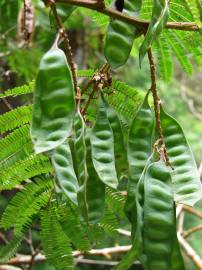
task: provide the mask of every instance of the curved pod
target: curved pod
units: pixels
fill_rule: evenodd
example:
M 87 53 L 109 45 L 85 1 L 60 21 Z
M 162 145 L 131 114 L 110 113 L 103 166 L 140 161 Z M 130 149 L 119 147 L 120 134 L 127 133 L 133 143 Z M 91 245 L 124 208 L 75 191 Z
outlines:
M 109 123 L 107 116 L 105 102 L 100 98 L 100 105 L 95 125 L 92 129 L 90 138 L 91 146 L 91 150 L 94 167 L 101 181 L 112 188 L 116 189 L 118 185 L 118 181 L 117 176 L 115 165 L 114 144 L 113 132 Z
M 31 126 L 31 135 L 35 150 L 36 153 L 45 152 L 55 148 L 64 142 L 66 138 L 70 135 L 72 129 L 72 125 L 75 112 L 74 90 L 72 80 L 71 72 L 64 53 L 64 52 L 55 46 L 44 55 L 40 63 L 38 74 L 36 79 L 34 99 L 32 123 Z
M 192 152 L 188 144 L 182 129 L 176 120 L 169 115 L 164 112 L 161 107 L 161 122 L 163 130 L 165 141 L 166 146 L 168 154 L 171 164 L 174 169 L 171 174 L 174 189 L 174 193 L 175 201 L 179 203 L 187 204 L 192 206 L 198 201 L 202 198 L 202 187 L 199 174 L 197 168 Z
M 137 32 L 137 29 L 133 26 L 130 25 L 126 23 L 115 19 L 115 20 L 112 19 L 108 27 L 106 37 L 104 53 L 106 58 L 109 63 L 114 69 L 119 67 L 126 63 L 127 60 L 130 54 L 133 44 L 133 42 Z M 124 7 L 123 12 L 131 16 L 138 16 L 141 8 L 142 2 L 141 0 L 136 1 L 126 0 L 124 2 Z
M 52 164 L 54 168 L 56 180 L 56 182 L 59 187 L 68 198 L 76 205 L 78 204 L 77 199 L 77 193 L 79 188 L 77 178 L 74 171 L 72 157 L 70 148 L 68 143 L 63 143 L 63 144 L 59 146 L 50 153 Z
M 128 154 L 129 175 L 128 192 L 127 198 L 125 206 L 125 211 L 129 219 L 131 220 L 131 216 L 134 215 L 133 209 L 135 202 L 135 196 L 137 184 L 143 171 L 147 161 L 151 153 L 152 147 L 152 142 L 153 120 L 153 115 L 150 107 L 148 103 L 148 96 L 147 94 L 143 103 L 139 109 L 132 123 L 129 131 L 128 146 L 128 151 L 127 156 Z

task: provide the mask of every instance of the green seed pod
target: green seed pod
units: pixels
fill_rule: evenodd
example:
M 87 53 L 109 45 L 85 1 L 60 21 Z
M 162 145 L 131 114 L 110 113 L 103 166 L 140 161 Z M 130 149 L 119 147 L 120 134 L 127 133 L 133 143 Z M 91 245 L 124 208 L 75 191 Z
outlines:
M 79 184 L 80 187 L 78 193 L 78 199 L 79 207 L 84 218 L 87 220 L 88 213 L 87 206 L 86 190 L 88 174 L 87 173 L 86 158 L 87 152 L 86 154 L 85 133 L 85 124 L 79 110 L 77 110 L 74 123 L 75 135 L 74 145 L 75 153 L 75 159 L 76 171 Z
M 143 252 L 143 242 L 142 233 L 144 224 L 143 221 L 143 215 L 144 195 L 144 184 L 145 174 L 146 170 L 151 162 L 151 161 L 150 157 L 146 163 L 146 164 L 142 174 L 137 184 L 137 186 L 135 194 L 135 199 L 134 197 L 135 202 L 133 206 L 133 211 L 134 215 L 131 215 L 132 231 L 132 247 L 130 250 L 121 261 L 115 268 L 115 270 L 127 270 L 134 262 L 136 260 L 142 256 Z
M 168 20 L 169 16 L 169 12 L 168 1 L 166 0 L 153 0 L 153 4 L 152 17 L 146 35 L 142 44 L 139 51 L 140 67 L 142 62 L 142 61 L 147 51 L 152 44 L 158 37 L 159 36 Z
M 36 153 L 45 152 L 55 148 L 64 142 L 66 138 L 70 135 L 72 129 L 72 125 L 75 112 L 74 90 L 72 80 L 71 72 L 65 56 L 64 52 L 55 46 L 52 47 L 43 57 L 40 64 L 38 74 L 36 80 L 32 120 L 31 129 L 31 135 L 35 150 Z
M 143 236 L 144 252 L 147 258 L 147 270 L 154 270 L 158 269 L 165 270 L 171 270 L 171 263 L 172 251 L 175 238 L 176 234 L 175 219 L 175 215 L 173 197 L 172 185 L 170 171 L 163 161 L 153 162 L 148 168 L 145 173 L 144 186 L 144 223 Z
M 88 220 L 89 224 L 95 224 L 100 221 L 100 220 L 103 216 L 105 207 L 105 187 L 104 183 L 100 180 L 92 162 L 91 150 L 90 137 L 90 130 L 87 130 L 86 135 L 87 158 L 87 164 L 88 178 L 86 186 L 86 197 L 88 208 Z
M 71 201 L 76 205 L 78 204 L 77 199 L 77 192 L 79 188 L 77 179 L 74 171 L 72 157 L 70 148 L 68 142 L 67 144 L 66 142 L 59 146 L 51 152 L 50 153 L 52 164 L 54 168 L 56 178 L 56 182 L 58 186 Z
M 110 23 L 107 30 L 105 46 L 104 53 L 106 58 L 109 63 L 114 69 L 119 67 L 126 63 L 133 45 L 133 41 L 137 33 L 137 29 L 133 26 L 121 21 L 115 19 L 111 19 Z M 132 0 L 125 0 L 124 3 L 124 7 L 123 12 L 128 15 L 132 16 L 138 16 L 141 8 L 142 2 L 141 0 L 134 1 Z
M 152 112 L 148 103 L 148 94 L 147 94 L 144 101 L 136 115 L 131 125 L 129 133 L 128 144 L 128 154 L 129 174 L 128 193 L 126 202 L 125 207 L 125 211 L 130 221 L 132 214 L 134 217 L 134 210 L 133 210 L 135 202 L 135 196 L 137 184 L 144 169 L 146 162 L 151 154 L 152 148 L 152 142 L 153 120 L 153 116 Z
M 120 121 L 118 115 L 115 110 L 111 107 L 107 106 L 107 116 L 111 127 L 113 132 L 114 138 L 114 147 L 115 163 L 117 174 L 119 178 L 122 174 L 127 172 L 128 165 L 127 160 L 124 142 L 124 138 L 122 129 Z
M 92 129 L 90 140 L 91 142 L 92 159 L 93 161 L 94 167 L 101 181 L 110 187 L 117 189 L 118 182 L 115 165 L 114 147 L 114 143 L 113 132 L 109 123 L 107 116 L 105 102 L 100 98 L 100 105 L 95 125 Z
M 182 129 L 176 120 L 164 112 L 161 107 L 161 122 L 165 139 L 165 142 L 169 158 L 174 170 L 171 172 L 174 191 L 175 202 L 186 204 L 192 206 L 198 201 L 202 198 L 202 187 L 199 174 L 197 168 L 192 152 L 186 140 L 184 133 Z

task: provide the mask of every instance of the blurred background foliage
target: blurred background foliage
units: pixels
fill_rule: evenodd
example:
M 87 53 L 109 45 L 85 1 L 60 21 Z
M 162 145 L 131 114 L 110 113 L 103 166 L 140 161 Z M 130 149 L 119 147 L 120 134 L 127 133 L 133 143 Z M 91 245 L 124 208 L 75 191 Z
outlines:
M 26 45 L 19 37 L 19 16 L 22 5 L 22 1 L 14 0 L 0 0 L 0 16 L 1 20 L 0 29 L 0 92 L 29 82 L 35 78 L 37 72 L 37 68 L 41 57 L 51 46 L 55 38 L 57 30 L 52 16 L 41 0 L 33 0 L 34 10 L 34 25 L 29 42 Z M 188 76 L 181 68 L 174 58 L 174 64 L 173 75 L 168 82 L 163 81 L 158 69 L 158 87 L 162 101 L 168 112 L 178 120 L 183 127 L 186 135 L 195 155 L 198 167 L 202 166 L 202 93 L 201 88 L 202 82 L 201 69 L 200 65 L 193 64 L 193 70 L 192 75 Z M 75 60 L 78 69 L 97 69 L 103 64 L 105 60 L 103 55 L 104 35 L 107 24 L 109 20 L 108 17 L 101 15 L 96 12 L 81 8 L 77 8 L 65 23 L 65 26 L 69 34 Z M 146 61 L 144 61 L 142 68 L 139 68 L 137 48 L 140 42 L 135 42 L 129 61 L 124 67 L 112 72 L 113 77 L 123 81 L 129 85 L 140 91 L 147 91 L 150 85 L 149 67 Z M 16 107 L 21 104 L 29 104 L 32 97 L 18 97 L 14 99 L 0 100 L 0 114 L 9 110 L 9 108 Z M 127 238 L 117 235 L 112 238 L 105 236 L 101 234 L 98 238 L 100 247 L 113 246 L 117 244 L 130 244 Z M 202 231 L 198 231 L 190 236 L 189 242 L 201 257 L 202 255 Z M 186 214 L 185 219 L 185 229 L 201 224 L 201 220 L 190 214 Z M 0 195 L 0 210 L 4 209 L 8 199 L 12 196 L 12 192 L 5 192 Z M 98 266 L 82 265 L 78 264 L 76 269 L 107 269 L 106 266 Z M 53 270 L 53 267 L 49 266 L 45 263 L 41 263 L 34 266 L 34 270 Z M 37 229 L 32 231 L 34 245 L 37 245 L 39 241 L 39 235 Z M 26 241 L 22 246 L 20 251 L 25 254 L 30 252 Z M 61 16 L 65 20 L 69 11 L 69 6 L 66 13 L 63 9 L 59 10 Z M 196 269 L 190 260 L 187 261 L 187 270 L 192 270 Z M 196 208 L 202 211 L 202 202 L 199 202 Z M 127 228 L 128 224 L 123 224 L 123 227 Z M 107 4 L 111 4 L 108 0 Z M 201 59 L 198 63 L 202 63 Z

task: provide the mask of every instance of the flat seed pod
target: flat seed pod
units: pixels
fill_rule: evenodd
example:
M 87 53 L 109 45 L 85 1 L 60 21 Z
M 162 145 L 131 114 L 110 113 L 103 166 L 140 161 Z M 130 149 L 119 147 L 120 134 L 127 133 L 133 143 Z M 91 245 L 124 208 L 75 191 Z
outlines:
M 143 214 L 144 194 L 144 186 L 145 172 L 150 163 L 150 158 L 149 158 L 144 169 L 142 174 L 137 184 L 134 201 L 135 199 L 135 205 L 134 203 L 132 211 L 133 209 L 134 217 L 132 214 L 132 247 L 130 250 L 121 261 L 115 268 L 115 270 L 124 270 L 129 269 L 129 268 L 134 262 L 136 260 L 140 258 L 141 254 L 143 254 L 143 244 L 142 233 L 144 224 L 143 223 Z
M 74 171 L 72 157 L 70 148 L 68 142 L 67 144 L 66 142 L 59 146 L 50 153 L 52 164 L 54 168 L 56 180 L 56 182 L 59 187 L 68 198 L 76 205 L 78 204 L 77 201 L 77 192 L 79 188 L 77 178 Z
M 95 224 L 100 221 L 104 214 L 105 204 L 105 187 L 104 183 L 100 180 L 96 171 L 93 164 L 91 154 L 90 134 L 90 130 L 88 130 L 86 136 L 87 157 L 87 165 L 88 177 L 86 187 L 86 196 L 88 208 L 88 223 L 91 224 Z
M 174 191 L 174 197 L 176 202 L 192 206 L 198 201 L 202 198 L 202 187 L 199 174 L 197 168 L 192 152 L 188 144 L 182 129 L 176 120 L 169 115 L 164 112 L 161 107 L 161 122 L 165 139 L 165 143 L 170 161 L 174 169 L 171 173 Z
M 115 110 L 111 107 L 107 106 L 107 116 L 111 127 L 113 132 L 114 138 L 114 146 L 115 164 L 118 177 L 122 176 L 120 175 L 127 172 L 128 165 L 127 160 L 124 142 L 124 138 L 122 129 L 120 121 L 118 115 Z
M 88 174 L 87 175 L 86 156 L 87 154 L 85 140 L 85 124 L 79 110 L 77 110 L 74 123 L 75 135 L 74 145 L 75 153 L 75 164 L 77 169 L 76 171 L 79 184 L 78 198 L 78 202 L 83 216 L 87 221 L 88 212 L 87 214 L 87 206 L 86 189 Z
M 175 214 L 174 207 L 172 185 L 170 171 L 163 161 L 159 161 L 151 164 L 148 168 L 145 173 L 144 186 L 144 223 L 143 236 L 144 252 L 147 258 L 147 270 L 154 270 L 158 269 L 165 270 L 171 270 L 171 263 L 172 253 L 176 232 Z
M 54 47 L 47 52 L 43 57 L 40 63 L 38 74 L 36 79 L 34 99 L 32 123 L 31 128 L 31 135 L 35 151 L 37 153 L 45 152 L 55 148 L 64 142 L 66 138 L 70 135 L 72 129 L 72 125 L 75 112 L 74 90 L 72 80 L 71 72 L 64 53 L 63 51 L 54 46 Z
M 118 184 L 117 174 L 115 166 L 114 143 L 113 133 L 107 117 L 105 102 L 100 98 L 100 105 L 97 117 L 96 122 L 92 130 L 90 138 L 91 144 L 92 159 L 93 161 L 94 167 L 101 181 L 110 187 L 116 189 Z
M 104 53 L 106 58 L 109 63 L 114 69 L 119 67 L 126 63 L 127 60 L 130 54 L 133 44 L 134 39 L 136 35 L 137 29 L 133 26 L 121 21 L 114 19 L 112 19 L 108 27 L 106 35 L 106 39 Z M 142 2 L 141 0 L 136 1 L 126 0 L 124 2 L 124 7 L 123 12 L 128 15 L 133 16 L 138 16 L 141 8 Z M 117 5 L 117 0 L 115 3 L 117 9 L 121 9 Z
M 148 29 L 143 42 L 140 48 L 139 53 L 140 65 L 141 67 L 141 63 L 147 51 L 152 44 L 158 37 L 159 36 L 168 20 L 169 17 L 169 13 L 168 0 L 153 0 L 152 18 L 151 19 Z
M 152 141 L 153 119 L 153 115 L 150 107 L 148 103 L 148 95 L 146 95 L 145 99 L 142 104 L 133 121 L 132 122 L 129 132 L 128 143 L 128 151 L 127 156 L 128 154 L 129 175 L 128 192 L 127 198 L 125 206 L 125 211 L 129 219 L 131 220 L 131 216 L 133 211 L 133 206 L 135 202 L 135 196 L 137 184 L 144 169 L 147 160 L 151 154 L 152 148 Z

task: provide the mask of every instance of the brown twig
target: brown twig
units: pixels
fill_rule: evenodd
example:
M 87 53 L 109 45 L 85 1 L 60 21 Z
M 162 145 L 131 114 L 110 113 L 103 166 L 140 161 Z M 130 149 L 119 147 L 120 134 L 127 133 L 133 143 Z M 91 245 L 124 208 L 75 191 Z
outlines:
M 191 234 L 200 230 L 202 230 L 202 224 L 191 228 L 183 233 L 183 237 L 186 238 L 190 236 Z
M 94 249 L 90 250 L 87 254 L 96 256 L 98 255 L 102 256 L 106 256 L 110 254 L 115 254 L 124 253 L 130 250 L 131 249 L 131 245 L 126 245 L 128 246 L 119 246 L 106 248 L 100 249 Z M 18 254 L 16 257 L 11 259 L 7 264 L 12 265 L 17 265 L 30 264 L 33 256 L 27 255 Z M 34 259 L 35 263 L 40 262 L 42 262 L 46 260 L 45 256 L 42 254 L 37 254 Z M 73 254 L 74 258 L 80 256 L 85 254 L 79 251 L 74 251 Z
M 135 26 L 144 32 L 146 31 L 148 27 L 150 22 L 145 20 L 141 20 L 141 19 L 129 16 L 112 8 L 106 7 L 102 9 L 100 8 L 98 3 L 97 1 L 89 0 L 56 0 L 56 2 L 61 3 L 71 4 L 77 6 L 83 7 L 97 11 L 111 17 L 111 18 L 115 18 L 128 23 Z M 199 28 L 196 23 L 188 22 L 168 22 L 165 27 L 169 29 L 174 29 L 188 31 L 199 31 Z
M 154 58 L 152 53 L 151 46 L 148 50 L 148 56 L 150 67 L 151 85 L 150 90 L 152 93 L 154 105 L 154 109 L 156 122 L 156 129 L 158 133 L 159 138 L 156 143 L 156 146 L 160 145 L 160 147 L 158 151 L 160 155 L 161 158 L 165 161 L 166 165 L 172 166 L 170 164 L 170 163 L 164 141 L 163 131 L 161 126 L 160 113 L 160 100 L 157 91 L 156 82 L 155 69 Z
M 185 205 L 183 206 L 183 210 L 184 210 L 194 215 L 195 215 L 201 219 L 202 219 L 202 212 L 199 211 L 187 205 Z
M 202 270 L 202 259 L 200 257 L 193 249 L 186 240 L 182 237 L 180 233 L 178 233 L 178 240 L 181 246 L 185 252 L 186 255 L 191 258 L 194 263 L 199 270 Z
M 77 94 L 77 84 L 76 67 L 73 58 L 73 56 L 69 40 L 68 33 L 66 32 L 61 19 L 57 11 L 56 5 L 54 0 L 44 0 L 44 2 L 48 7 L 49 5 L 51 9 L 55 18 L 57 25 L 59 29 L 60 36 L 64 39 L 63 42 L 64 42 L 65 52 L 67 59 L 71 69 L 74 86 L 75 91 Z
M 100 75 L 101 74 L 105 73 L 109 71 L 110 67 L 108 63 L 103 64 L 102 66 L 93 76 L 88 82 L 84 88 L 82 89 L 81 94 L 83 95 L 87 90 L 93 83 L 95 81 L 95 77 Z

